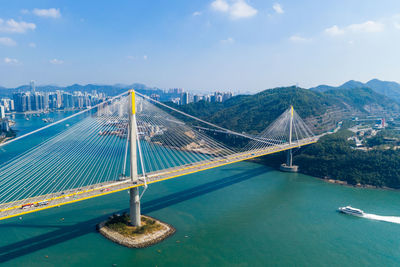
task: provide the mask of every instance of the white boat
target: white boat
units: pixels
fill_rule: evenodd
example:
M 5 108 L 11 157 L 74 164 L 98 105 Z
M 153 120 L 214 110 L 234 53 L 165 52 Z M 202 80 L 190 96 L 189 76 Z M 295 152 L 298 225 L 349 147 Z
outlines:
M 339 207 L 338 211 L 343 213 L 361 217 L 365 214 L 364 213 L 362 210 L 354 208 L 350 206 L 345 206 L 347 207 Z

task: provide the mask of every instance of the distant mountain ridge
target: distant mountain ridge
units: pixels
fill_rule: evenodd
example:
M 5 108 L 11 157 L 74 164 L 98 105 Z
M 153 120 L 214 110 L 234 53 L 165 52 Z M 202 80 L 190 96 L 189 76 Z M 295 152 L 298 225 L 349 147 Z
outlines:
M 341 85 L 336 87 L 327 85 L 320 85 L 316 87 L 310 88 L 310 90 L 320 92 L 324 92 L 332 90 L 345 89 L 349 90 L 354 89 L 365 88 L 365 87 L 369 88 L 378 93 L 386 96 L 400 103 L 400 84 L 395 82 L 387 81 L 382 81 L 378 79 L 373 79 L 365 83 L 357 81 L 351 80 Z

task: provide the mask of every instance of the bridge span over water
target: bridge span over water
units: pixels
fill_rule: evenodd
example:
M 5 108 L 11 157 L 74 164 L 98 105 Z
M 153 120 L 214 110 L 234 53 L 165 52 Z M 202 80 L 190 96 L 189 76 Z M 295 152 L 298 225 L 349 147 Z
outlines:
M 285 166 L 290 168 L 292 164 L 292 149 L 317 142 L 319 136 L 315 136 L 292 107 L 287 110 L 258 135 L 253 135 L 232 131 L 190 115 L 140 94 L 131 91 L 120 95 L 89 109 L 81 111 L 67 118 L 2 144 L 2 146 L 11 146 L 40 134 L 53 127 L 60 128 L 59 132 L 32 147 L 20 155 L 0 165 L 0 220 L 55 207 L 125 190 L 130 190 L 130 215 L 133 225 L 140 225 L 140 200 L 149 184 L 155 183 L 210 169 L 283 151 L 288 151 L 288 159 Z M 229 139 L 220 140 L 217 134 L 227 134 L 244 140 L 248 143 L 237 148 Z

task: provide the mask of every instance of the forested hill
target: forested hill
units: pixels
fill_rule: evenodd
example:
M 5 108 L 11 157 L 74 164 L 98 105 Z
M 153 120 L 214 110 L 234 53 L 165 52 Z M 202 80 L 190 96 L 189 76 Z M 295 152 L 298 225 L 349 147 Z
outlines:
M 368 88 L 359 88 L 355 90 L 336 90 L 328 91 L 323 93 L 310 90 L 293 87 L 281 87 L 283 88 L 268 89 L 254 95 L 240 95 L 232 98 L 222 103 L 210 103 L 202 101 L 196 103 L 192 103 L 178 107 L 183 111 L 216 124 L 233 130 L 254 133 L 262 131 L 292 104 L 301 117 L 308 120 L 310 124 L 320 124 L 329 119 L 333 121 L 339 120 L 345 116 L 350 116 L 353 114 L 363 114 L 399 112 L 400 108 L 398 104 L 386 97 L 375 92 Z

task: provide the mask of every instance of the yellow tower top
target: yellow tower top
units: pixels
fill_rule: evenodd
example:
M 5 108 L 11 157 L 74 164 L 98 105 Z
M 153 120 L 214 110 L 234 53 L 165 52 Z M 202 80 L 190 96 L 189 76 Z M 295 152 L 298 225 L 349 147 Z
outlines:
M 132 89 L 131 91 L 130 89 L 131 101 L 132 115 L 134 115 L 136 111 L 135 108 L 136 105 L 134 104 L 136 104 L 135 99 L 135 91 Z

